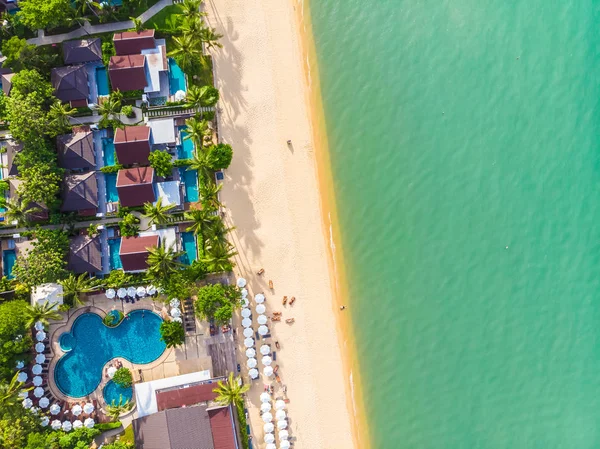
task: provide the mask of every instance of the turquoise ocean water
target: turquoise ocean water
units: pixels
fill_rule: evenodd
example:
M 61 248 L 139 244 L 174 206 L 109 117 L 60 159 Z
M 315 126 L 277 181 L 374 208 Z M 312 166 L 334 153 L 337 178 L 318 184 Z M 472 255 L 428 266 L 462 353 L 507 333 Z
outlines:
M 600 3 L 596 1 L 550 0 L 312 0 L 310 7 L 319 68 L 350 296 L 349 300 L 373 445 L 377 449 L 567 448 L 582 449 L 600 447 L 600 151 Z

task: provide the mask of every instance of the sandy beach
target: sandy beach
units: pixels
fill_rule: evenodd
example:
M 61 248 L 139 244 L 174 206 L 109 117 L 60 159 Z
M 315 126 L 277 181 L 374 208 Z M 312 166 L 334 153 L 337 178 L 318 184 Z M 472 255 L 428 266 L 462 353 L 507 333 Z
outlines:
M 295 448 L 355 448 L 353 418 L 349 410 L 348 391 L 350 374 L 344 370 L 336 315 L 341 313 L 335 300 L 328 248 L 328 232 L 323 223 L 319 185 L 298 25 L 295 8 L 291 1 L 271 0 L 208 0 L 205 6 L 209 23 L 225 36 L 220 40 L 224 48 L 213 51 L 216 85 L 221 93 L 219 121 L 220 140 L 234 147 L 234 160 L 227 172 L 221 198 L 227 209 L 226 223 L 237 227 L 231 235 L 238 251 L 236 274 L 248 279 L 250 293 L 266 292 L 267 315 L 277 310 L 283 313 L 282 322 L 268 324 L 272 334 L 271 343 L 278 341 L 282 347 L 276 352 L 282 383 L 287 386 L 290 435 L 296 437 Z M 259 396 L 264 386 L 262 375 L 254 383 L 249 395 L 250 419 L 255 446 L 263 447 L 263 425 L 259 411 Z M 294 305 L 282 306 L 283 295 L 296 298 Z M 266 271 L 261 277 L 255 274 L 261 267 Z M 294 324 L 285 324 L 286 318 L 295 318 Z M 280 396 L 282 392 L 279 385 L 273 396 Z M 273 280 L 274 290 L 268 288 L 268 280 Z M 242 374 L 247 378 L 247 369 L 242 365 Z M 241 328 L 237 327 L 241 344 Z

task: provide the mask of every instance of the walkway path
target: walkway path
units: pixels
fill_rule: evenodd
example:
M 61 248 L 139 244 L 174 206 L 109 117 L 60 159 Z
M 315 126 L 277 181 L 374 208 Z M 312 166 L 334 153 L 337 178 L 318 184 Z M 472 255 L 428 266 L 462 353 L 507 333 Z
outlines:
M 134 27 L 133 21 L 130 20 L 126 21 L 94 25 L 91 25 L 86 21 L 83 26 L 71 32 L 56 35 L 46 36 L 44 30 L 38 30 L 38 37 L 26 40 L 29 44 L 42 45 L 47 45 L 60 43 L 64 41 L 86 36 L 90 35 L 121 31 L 129 29 Z M 161 0 L 137 17 L 144 23 L 155 15 L 164 8 L 173 4 L 173 0 Z
M 94 220 L 89 220 L 77 222 L 74 223 L 74 229 L 83 229 L 87 228 L 92 224 L 102 225 L 117 224 L 123 219 L 119 217 L 105 217 L 100 219 Z M 23 227 L 21 228 L 0 228 L 0 237 L 15 234 L 22 233 L 31 230 L 31 228 Z M 57 225 L 48 225 L 40 226 L 44 229 L 52 230 L 61 229 L 67 225 L 62 224 Z

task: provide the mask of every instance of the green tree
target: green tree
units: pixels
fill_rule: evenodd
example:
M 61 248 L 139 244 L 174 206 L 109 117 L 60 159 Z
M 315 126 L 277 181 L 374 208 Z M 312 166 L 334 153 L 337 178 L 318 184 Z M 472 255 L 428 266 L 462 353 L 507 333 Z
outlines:
M 120 234 L 124 237 L 131 237 L 135 236 L 139 233 L 140 229 L 138 225 L 140 221 L 137 217 L 130 213 L 127 213 L 119 223 Z
M 9 39 L 4 41 L 2 44 L 2 53 L 6 58 L 4 66 L 9 67 L 14 71 L 20 71 L 27 67 L 32 67 L 27 63 L 31 63 L 36 57 L 36 46 L 32 44 L 28 44 L 24 38 L 21 38 L 14 36 Z
M 28 305 L 25 311 L 25 315 L 27 319 L 26 325 L 29 329 L 34 326 L 36 322 L 41 321 L 46 327 L 49 326 L 49 320 L 58 320 L 63 319 L 57 309 L 57 304 L 53 303 L 45 302 L 41 304 L 37 303 L 33 305 Z
M 202 287 L 196 292 L 197 299 L 194 304 L 195 313 L 201 319 L 207 320 L 214 319 L 218 322 L 223 324 L 229 321 L 233 309 L 239 306 L 241 295 L 239 291 L 236 287 L 228 286 L 224 286 L 220 284 L 214 284 Z M 227 318 L 227 313 L 230 316 Z
M 219 90 L 209 85 L 200 87 L 194 85 L 190 85 L 186 94 L 186 107 L 190 107 L 213 106 L 218 102 L 219 98 Z
M 110 418 L 114 421 L 118 420 L 119 416 L 129 411 L 134 405 L 127 400 L 124 400 L 121 395 L 118 402 L 113 400 L 112 404 L 106 406 L 107 413 Z
M 107 124 L 111 122 L 120 122 L 119 117 L 120 112 L 122 108 L 122 104 L 120 99 L 118 93 L 114 92 L 98 106 L 98 111 L 102 116 L 102 120 L 106 122 Z
M 143 215 L 148 218 L 151 224 L 156 224 L 160 225 L 164 224 L 168 222 L 169 215 L 169 211 L 173 209 L 175 206 L 174 204 L 162 205 L 162 197 L 159 197 L 155 204 L 149 203 L 144 203 L 144 211 Z
M 155 169 L 156 174 L 159 176 L 166 177 L 172 174 L 173 165 L 172 160 L 172 156 L 168 152 L 160 150 L 156 150 L 151 152 L 148 158 L 151 166 Z
M 0 409 L 5 410 L 18 404 L 22 401 L 21 397 L 18 395 L 22 392 L 28 391 L 32 390 L 32 387 L 26 388 L 23 382 L 18 381 L 18 371 L 13 376 L 10 382 L 0 382 Z
M 160 326 L 161 340 L 164 341 L 168 349 L 169 348 L 179 346 L 185 343 L 185 331 L 182 324 L 178 322 L 172 321 L 163 321 Z
M 200 62 L 202 55 L 197 39 L 193 36 L 189 34 L 181 36 L 176 36 L 172 37 L 173 49 L 168 55 L 174 57 L 184 72 L 189 73 L 194 73 L 194 67 Z
M 90 293 L 98 289 L 95 277 L 89 277 L 89 273 L 83 273 L 78 276 L 73 273 L 69 273 L 68 277 L 62 280 L 61 283 L 63 290 L 64 299 L 67 304 L 71 306 L 83 305 L 82 296 L 88 293 Z
M 200 12 L 200 6 L 202 2 L 201 0 L 184 0 L 184 2 L 180 4 L 182 15 L 186 17 L 199 17 L 206 15 Z
M 69 18 L 74 14 L 69 0 L 24 0 L 19 3 L 21 10 L 17 13 L 21 18 L 24 24 L 33 30 L 51 28 L 67 23 Z
M 27 362 L 30 358 L 30 352 L 33 342 L 27 324 L 26 310 L 27 306 L 27 302 L 20 300 L 14 300 L 0 304 L 0 342 L 3 342 L 0 346 L 0 381 L 4 381 L 8 382 L 12 379 L 17 362 L 21 360 Z
M 133 26 L 133 31 L 140 32 L 144 30 L 145 29 L 143 23 L 144 22 L 140 19 L 135 17 L 130 17 L 130 19 L 133 23 L 134 27 Z
M 226 382 L 222 381 L 218 381 L 218 386 L 212 391 L 218 395 L 215 401 L 223 405 L 234 405 L 236 406 L 243 403 L 243 395 L 249 390 L 250 386 L 242 384 L 241 377 L 234 377 L 234 373 L 231 371 Z
M 184 139 L 191 139 L 196 149 L 202 150 L 204 146 L 204 141 L 206 137 L 210 137 L 212 133 L 206 120 L 202 120 L 196 117 L 189 118 L 185 122 L 186 128 L 185 130 L 187 134 Z
M 201 31 L 198 37 L 201 42 L 205 44 L 205 45 L 209 50 L 215 47 L 222 48 L 222 44 L 218 43 L 219 39 L 223 37 L 223 35 L 216 33 L 216 29 L 208 27 L 204 27 Z
M 196 148 L 192 159 L 190 164 L 186 170 L 196 170 L 201 178 L 207 183 L 214 183 L 214 171 L 211 166 L 211 163 L 208 152 L 203 151 L 200 149 Z
M 72 127 L 69 121 L 69 117 L 73 115 L 77 110 L 71 108 L 67 105 L 57 101 L 50 108 L 48 115 L 49 123 L 52 130 L 52 135 L 58 135 L 67 132 Z
M 238 253 L 227 245 L 215 244 L 211 242 L 205 246 L 205 256 L 201 259 L 206 265 L 209 272 L 218 273 L 231 271 L 234 265 L 231 261 L 231 258 L 237 255 Z
M 5 208 L 6 206 L 5 217 L 7 222 L 10 223 L 16 222 L 17 227 L 21 227 L 27 225 L 34 214 L 41 212 L 41 208 L 34 206 L 28 201 L 20 200 L 15 197 L 11 197 L 6 203 Z
M 131 371 L 127 368 L 124 367 L 117 369 L 112 379 L 117 385 L 123 388 L 126 388 L 131 386 L 133 382 Z
M 211 226 L 207 228 L 206 232 L 204 234 L 205 241 L 205 245 L 208 249 L 209 246 L 221 246 L 227 248 L 231 248 L 231 245 L 227 239 L 227 234 L 231 232 L 235 228 L 229 228 L 224 224 L 222 220 L 219 220 L 214 222 Z
M 216 170 L 228 168 L 232 160 L 233 155 L 233 151 L 231 146 L 227 144 L 219 143 L 219 144 L 211 146 L 208 151 L 208 159 L 212 169 L 216 171 Z
M 32 247 L 23 254 L 19 255 L 13 269 L 13 273 L 20 283 L 29 288 L 45 283 L 52 282 L 57 282 L 63 279 L 67 276 L 66 265 L 67 252 L 69 247 L 69 239 L 66 233 L 61 230 L 37 229 L 33 233 L 35 240 L 32 241 Z
M 162 242 L 159 246 L 150 248 L 148 249 L 149 253 L 147 261 L 148 265 L 148 276 L 152 279 L 163 279 L 180 269 L 183 265 L 177 260 L 185 253 L 182 251 L 175 251 L 172 246 L 166 247 L 166 243 Z
M 112 270 L 109 274 L 109 276 L 103 279 L 104 282 L 107 288 L 119 288 L 125 285 L 130 285 L 133 280 L 133 276 L 124 272 L 123 270 Z
M 215 211 L 222 206 L 218 198 L 218 194 L 222 188 L 223 184 L 207 183 L 200 183 L 200 193 L 202 208 L 209 211 Z
M 213 225 L 216 221 L 220 220 L 218 216 L 214 214 L 214 211 L 202 209 L 195 209 L 184 213 L 184 217 L 188 220 L 192 221 L 191 225 L 186 230 L 193 232 L 198 236 L 202 237 L 202 242 L 204 242 L 204 235 L 208 227 Z

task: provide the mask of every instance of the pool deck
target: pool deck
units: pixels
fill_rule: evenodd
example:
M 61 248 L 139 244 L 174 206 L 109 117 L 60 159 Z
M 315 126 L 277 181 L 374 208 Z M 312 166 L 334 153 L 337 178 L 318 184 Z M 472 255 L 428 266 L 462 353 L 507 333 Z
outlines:
M 160 379 L 203 370 L 210 370 L 212 377 L 224 376 L 230 371 L 235 371 L 235 342 L 231 332 L 210 337 L 209 324 L 195 319 L 195 331 L 186 333 L 186 341 L 182 347 L 169 348 L 156 360 L 147 364 L 133 364 L 122 358 L 114 358 L 105 365 L 103 370 L 117 359 L 132 372 L 134 383 Z M 133 304 L 108 299 L 102 294 L 89 295 L 83 306 L 63 314 L 64 320 L 50 324 L 49 335 L 51 352 L 49 365 L 48 388 L 55 398 L 68 402 L 80 402 L 84 399 L 71 398 L 61 393 L 54 380 L 54 367 L 64 352 L 60 347 L 58 340 L 61 334 L 70 330 L 76 318 L 85 313 L 93 312 L 103 318 L 110 310 L 117 309 L 126 314 L 134 310 L 142 309 L 151 310 L 164 318 L 167 314 L 167 309 L 161 302 L 146 298 L 137 301 Z M 104 405 L 102 390 L 109 379 L 103 377 L 99 386 L 85 400 L 96 400 L 102 413 Z M 132 411 L 121 417 L 124 427 L 138 416 L 135 407 Z

